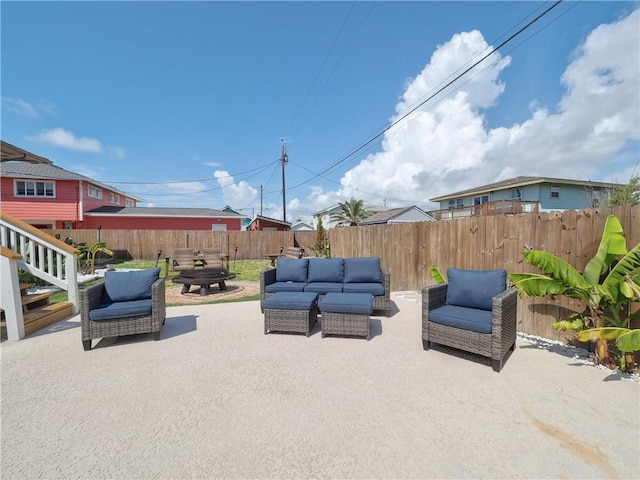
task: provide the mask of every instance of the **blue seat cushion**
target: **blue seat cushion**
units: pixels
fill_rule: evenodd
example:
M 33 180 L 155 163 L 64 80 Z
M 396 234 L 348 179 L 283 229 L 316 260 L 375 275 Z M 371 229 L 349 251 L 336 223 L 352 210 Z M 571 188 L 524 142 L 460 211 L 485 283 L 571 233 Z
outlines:
M 449 305 L 445 305 L 429 312 L 428 318 L 432 322 L 461 329 L 486 334 L 492 333 L 492 312 L 486 310 Z
M 121 318 L 152 315 L 152 299 L 142 299 L 140 300 L 135 300 L 119 302 L 104 303 L 89 311 L 89 319 L 93 321 L 109 320 Z
M 344 283 L 383 283 L 380 260 L 378 257 L 368 257 L 366 258 L 344 258 Z
M 307 284 L 306 282 L 276 282 L 265 286 L 265 292 L 269 293 L 284 292 L 302 292 Z
M 375 296 L 381 296 L 385 294 L 384 287 L 381 283 L 344 283 L 342 292 L 347 293 L 368 293 Z
M 321 311 L 326 312 L 354 314 L 371 314 L 373 310 L 373 298 L 371 294 L 355 293 L 330 293 L 323 297 L 320 301 L 319 307 Z
M 265 299 L 262 304 L 263 309 L 278 310 L 311 310 L 317 303 L 318 296 L 316 293 L 298 292 L 278 292 Z
M 319 282 L 342 283 L 344 277 L 343 258 L 330 259 L 310 258 L 308 266 L 308 274 L 307 281 L 310 283 L 315 282 Z
M 492 298 L 506 290 L 506 270 L 501 269 L 495 270 L 469 270 L 453 268 L 449 268 L 447 271 L 448 282 L 446 303 L 449 305 L 486 310 L 492 310 Z
M 304 288 L 304 292 L 313 292 L 318 293 L 323 295 L 331 292 L 338 293 L 343 291 L 343 283 L 319 282 L 308 283 Z
M 276 275 L 276 280 L 279 282 L 306 282 L 307 278 L 308 259 L 301 259 L 281 258 L 277 260 Z
M 144 299 L 150 299 L 152 296 L 152 284 L 159 279 L 160 268 L 153 268 L 151 269 L 132 271 L 109 271 L 105 272 L 105 287 L 101 303 L 119 302 Z

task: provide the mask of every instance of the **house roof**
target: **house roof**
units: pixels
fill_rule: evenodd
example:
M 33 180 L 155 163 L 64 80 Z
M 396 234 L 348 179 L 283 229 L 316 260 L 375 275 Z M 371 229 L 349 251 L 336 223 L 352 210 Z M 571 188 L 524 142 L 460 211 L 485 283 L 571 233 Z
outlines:
M 307 222 L 301 221 L 295 222 L 297 223 L 292 224 L 291 229 L 293 230 L 301 228 L 308 227 L 307 229 L 310 230 L 314 230 L 314 229 L 313 225 L 312 225 Z
M 278 224 L 290 227 L 291 223 L 281 220 L 268 217 L 265 217 L 260 215 L 256 215 L 256 217 L 252 220 L 251 224 L 257 220 L 269 222 Z
M 394 219 L 412 210 L 417 210 L 425 215 L 425 217 L 431 217 L 429 215 L 417 206 L 410 206 L 408 207 L 403 207 L 385 210 L 386 211 L 380 211 L 368 217 L 359 224 L 362 225 L 385 224 Z
M 84 213 L 88 216 L 117 216 L 140 217 L 156 217 L 207 218 L 247 218 L 243 215 L 215 209 L 203 208 L 175 208 L 153 207 L 130 207 L 102 206 Z
M 497 190 L 501 190 L 534 184 L 547 183 L 593 187 L 608 188 L 616 187 L 621 185 L 613 183 L 585 181 L 580 180 L 566 179 L 547 177 L 525 176 L 520 176 L 508 179 L 493 183 L 480 186 L 470 189 L 456 192 L 438 197 L 430 198 L 430 202 L 437 202 L 470 195 L 488 193 Z
M 340 210 L 340 204 L 335 204 L 312 214 L 314 215 L 312 216 L 316 217 L 325 215 L 333 213 Z
M 83 175 L 68 171 L 52 164 L 42 163 L 31 163 L 25 160 L 18 161 L 3 161 L 0 173 L 1 177 L 41 180 L 61 180 L 84 181 L 120 194 L 138 201 L 143 201 L 143 199 L 119 190 L 115 188 L 92 179 Z
M 1 140 L 0 143 L 0 162 L 15 161 L 20 161 L 34 163 L 52 164 L 52 161 L 44 157 L 39 156 Z

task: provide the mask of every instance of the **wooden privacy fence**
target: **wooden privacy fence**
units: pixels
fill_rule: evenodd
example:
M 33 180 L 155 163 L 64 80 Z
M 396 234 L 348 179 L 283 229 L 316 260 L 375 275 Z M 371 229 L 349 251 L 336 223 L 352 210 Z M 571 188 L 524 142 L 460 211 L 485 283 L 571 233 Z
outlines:
M 391 272 L 391 291 L 418 290 L 433 283 L 428 267 L 433 263 L 444 273 L 447 267 L 477 269 L 505 268 L 508 272 L 537 272 L 523 260 L 524 248 L 544 250 L 565 259 L 581 271 L 596 252 L 607 216 L 612 213 L 622 221 L 629 249 L 640 242 L 640 206 L 630 208 L 598 209 L 559 212 L 480 216 L 429 222 L 337 228 L 327 230 L 333 257 L 356 257 L 379 256 L 383 266 Z M 269 253 L 278 253 L 281 247 L 301 246 L 312 256 L 310 248 L 315 242 L 317 232 L 225 232 L 203 231 L 101 230 L 100 238 L 110 249 L 127 253 L 131 258 L 155 260 L 160 249 L 163 258 L 178 247 L 219 247 L 233 259 L 258 259 Z M 545 298 L 525 299 L 519 302 L 519 330 L 531 334 L 560 339 L 572 335 L 555 332 L 551 326 L 552 322 L 584 308 L 579 302 L 558 297 L 554 299 Z M 51 234 L 59 234 L 63 240 L 68 236 L 76 242 L 97 243 L 98 230 L 50 230 Z

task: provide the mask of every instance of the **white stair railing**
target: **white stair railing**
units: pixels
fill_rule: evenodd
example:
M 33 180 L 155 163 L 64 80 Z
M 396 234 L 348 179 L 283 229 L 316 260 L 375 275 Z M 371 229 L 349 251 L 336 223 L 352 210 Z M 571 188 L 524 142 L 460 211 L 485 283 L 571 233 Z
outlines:
M 24 328 L 21 310 L 18 318 L 10 318 L 12 309 L 11 305 L 5 305 L 5 302 L 20 301 L 19 283 L 17 279 L 17 268 L 28 272 L 35 276 L 68 292 L 68 300 L 73 306 L 74 315 L 79 309 L 79 300 L 77 255 L 80 253 L 77 249 L 2 211 L 0 215 L 0 245 L 6 249 L 20 255 L 4 255 L 0 267 L 3 280 L 2 293 L 2 307 L 5 311 L 8 335 L 9 337 L 9 323 L 20 324 L 14 330 L 23 334 L 14 340 L 24 337 Z

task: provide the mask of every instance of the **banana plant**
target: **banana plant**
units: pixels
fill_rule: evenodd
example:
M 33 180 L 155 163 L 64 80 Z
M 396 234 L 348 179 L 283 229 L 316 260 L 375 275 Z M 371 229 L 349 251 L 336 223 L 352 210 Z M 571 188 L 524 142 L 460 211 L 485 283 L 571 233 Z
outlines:
M 523 254 L 526 261 L 542 270 L 545 274 L 527 273 L 513 273 L 508 276 L 520 294 L 532 296 L 562 295 L 585 301 L 587 307 L 584 312 L 575 314 L 552 325 L 560 331 L 573 330 L 580 333 L 577 338 L 595 340 L 597 345 L 597 357 L 602 363 L 613 366 L 607 342 L 615 339 L 617 348 L 624 353 L 640 350 L 640 333 L 636 330 L 629 330 L 631 320 L 640 314 L 629 315 L 631 302 L 640 301 L 640 296 L 636 295 L 640 288 L 640 243 L 631 250 L 627 251 L 623 228 L 617 217 L 609 215 L 606 222 L 602 238 L 596 254 L 587 264 L 582 273 L 566 261 L 547 252 L 536 250 L 528 250 Z M 623 354 L 620 358 L 620 367 L 624 368 L 626 363 Z
M 78 263 L 81 259 L 85 259 L 89 267 L 89 273 L 91 274 L 95 273 L 95 258 L 98 253 L 103 253 L 112 256 L 113 252 L 107 248 L 105 242 L 102 242 L 89 246 L 85 244 L 80 244 L 76 246 L 80 250 L 80 254 L 78 256 Z

